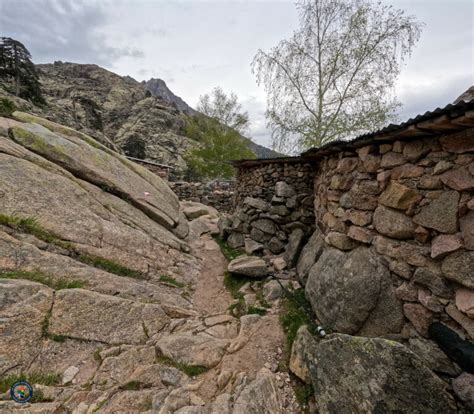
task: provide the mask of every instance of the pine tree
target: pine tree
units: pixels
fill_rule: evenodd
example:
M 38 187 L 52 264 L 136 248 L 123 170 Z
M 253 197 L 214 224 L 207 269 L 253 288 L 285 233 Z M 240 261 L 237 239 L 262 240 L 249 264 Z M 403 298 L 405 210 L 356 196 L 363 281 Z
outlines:
M 21 42 L 8 37 L 0 37 L 0 78 L 8 83 L 13 85 L 12 93 L 22 98 L 31 100 L 34 104 L 44 104 L 45 102 L 42 96 L 40 87 L 39 78 L 35 67 L 31 59 L 31 54 Z

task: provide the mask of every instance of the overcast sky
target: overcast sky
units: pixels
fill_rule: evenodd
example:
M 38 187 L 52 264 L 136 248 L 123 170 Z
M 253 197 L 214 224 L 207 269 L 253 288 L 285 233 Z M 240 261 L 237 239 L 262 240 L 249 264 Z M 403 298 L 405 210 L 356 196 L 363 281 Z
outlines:
M 122 75 L 129 75 L 140 81 L 155 77 L 164 79 L 172 91 L 194 107 L 200 95 L 219 85 L 226 91 L 236 93 L 251 117 L 250 135 L 261 144 L 269 144 L 269 134 L 265 127 L 265 93 L 257 86 L 249 64 L 259 48 L 268 49 L 293 32 L 298 26 L 297 12 L 292 1 L 250 0 L 246 1 L 154 0 L 0 0 L 0 36 L 9 36 L 22 41 L 31 52 L 35 63 L 46 63 L 58 60 L 82 63 L 95 63 Z M 451 102 L 474 82 L 474 0 L 383 0 L 383 2 L 405 10 L 426 24 L 420 40 L 411 58 L 403 69 L 397 87 L 397 95 L 403 104 L 400 114 L 401 120 Z

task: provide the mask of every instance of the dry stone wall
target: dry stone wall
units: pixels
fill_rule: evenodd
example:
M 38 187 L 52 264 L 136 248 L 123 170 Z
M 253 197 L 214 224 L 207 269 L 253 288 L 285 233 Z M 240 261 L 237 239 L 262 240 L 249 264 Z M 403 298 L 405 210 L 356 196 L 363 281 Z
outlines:
M 247 168 L 240 168 L 237 175 L 237 183 L 234 198 L 235 207 L 234 214 L 223 224 L 225 228 L 223 233 L 227 233 L 229 245 L 234 248 L 245 247 L 246 252 L 250 254 L 260 251 L 267 251 L 273 254 L 283 253 L 288 264 L 294 264 L 304 241 L 312 232 L 314 228 L 313 187 L 314 168 L 309 162 L 280 162 L 276 161 Z
M 364 146 L 352 152 L 344 152 L 320 160 L 314 182 L 314 204 L 318 230 L 312 240 L 313 245 L 305 248 L 301 257 L 298 270 L 314 309 L 323 322 L 345 333 L 373 336 L 384 334 L 401 334 L 404 338 L 428 337 L 428 328 L 435 319 L 457 331 L 464 338 L 474 340 L 474 130 L 470 129 L 456 134 Z M 356 300 L 351 292 L 358 292 Z
M 198 182 L 174 181 L 176 182 L 169 182 L 169 185 L 173 191 L 178 197 L 181 200 L 197 202 L 214 207 L 221 213 L 231 213 L 233 209 L 233 201 L 235 181 L 215 181 L 206 183 Z

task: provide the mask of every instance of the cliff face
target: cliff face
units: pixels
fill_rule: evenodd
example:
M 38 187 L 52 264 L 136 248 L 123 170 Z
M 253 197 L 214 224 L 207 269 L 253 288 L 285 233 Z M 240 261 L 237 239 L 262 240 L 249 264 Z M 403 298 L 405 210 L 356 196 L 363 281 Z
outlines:
M 197 113 L 180 98 L 173 94 L 162 80 L 156 79 L 141 83 L 128 76 L 122 77 L 95 65 L 56 62 L 52 64 L 37 65 L 44 96 L 48 104 L 45 108 L 26 107 L 28 111 L 88 134 L 110 148 L 117 150 L 127 155 L 173 166 L 178 176 L 186 170 L 186 163 L 183 157 L 190 148 L 198 143 L 184 135 L 183 128 L 187 117 Z M 248 140 L 250 148 L 260 157 L 274 156 L 275 153 Z

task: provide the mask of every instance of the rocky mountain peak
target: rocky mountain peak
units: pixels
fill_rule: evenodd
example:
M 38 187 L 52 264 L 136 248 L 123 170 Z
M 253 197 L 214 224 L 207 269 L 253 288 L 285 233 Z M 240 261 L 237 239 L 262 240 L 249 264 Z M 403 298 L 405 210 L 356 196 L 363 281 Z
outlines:
M 165 81 L 159 78 L 152 78 L 147 81 L 142 81 L 142 85 L 144 85 L 145 89 L 151 93 L 153 97 L 158 97 L 167 102 L 174 105 L 179 110 L 189 115 L 194 115 L 198 113 L 192 108 L 181 98 L 173 93 L 167 86 Z

